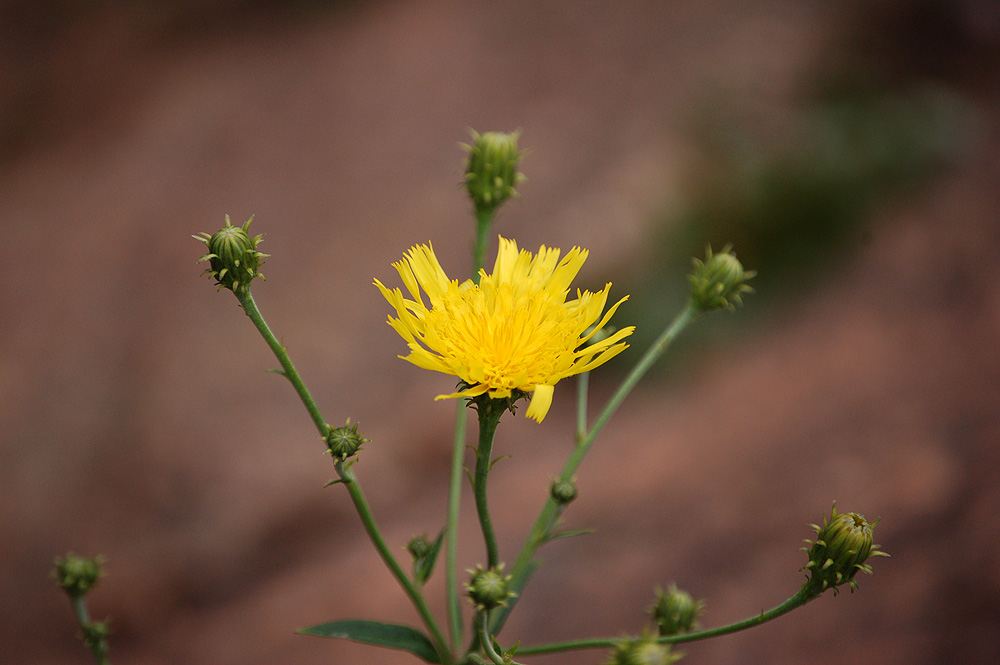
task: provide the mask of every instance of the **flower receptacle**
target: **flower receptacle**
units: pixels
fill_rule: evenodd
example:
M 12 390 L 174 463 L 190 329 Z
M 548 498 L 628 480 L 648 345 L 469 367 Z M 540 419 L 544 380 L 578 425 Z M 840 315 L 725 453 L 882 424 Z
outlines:
M 225 216 L 225 226 L 214 234 L 203 233 L 191 236 L 207 245 L 209 251 L 199 259 L 199 262 L 209 261 L 209 265 L 204 274 L 208 274 L 214 278 L 220 289 L 224 288 L 236 292 L 249 290 L 252 280 L 258 277 L 263 278 L 259 270 L 268 255 L 258 251 L 257 247 L 263 238 L 262 234 L 252 237 L 248 233 L 249 227 L 253 219 L 253 215 L 240 227 L 233 226 L 228 215 Z

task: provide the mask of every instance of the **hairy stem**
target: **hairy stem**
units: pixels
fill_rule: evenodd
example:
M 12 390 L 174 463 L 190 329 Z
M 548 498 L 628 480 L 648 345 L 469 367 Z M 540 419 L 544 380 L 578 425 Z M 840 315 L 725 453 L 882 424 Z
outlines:
M 798 592 L 778 606 L 743 620 L 719 627 L 701 631 L 661 637 L 657 641 L 664 644 L 671 644 L 696 641 L 733 633 L 763 624 L 802 606 L 822 594 L 808 581 Z M 595 638 L 532 646 L 522 646 L 518 648 L 518 655 L 535 655 L 585 649 L 612 648 L 622 641 L 621 637 L 613 638 Z
M 485 259 L 486 249 L 490 232 L 495 215 L 495 209 L 485 210 L 476 209 L 476 217 L 477 225 L 473 255 L 474 266 L 473 267 L 473 281 L 478 284 L 480 279 L 479 274 L 480 269 L 485 266 Z
M 431 635 L 432 640 L 443 664 L 450 665 L 453 659 L 442 633 L 428 608 L 420 590 L 409 578 L 398 563 L 383 538 L 355 476 L 342 462 L 338 461 L 334 466 L 341 481 L 347 489 L 358 514 L 371 541 L 388 568 L 410 599 Z M 285 348 L 271 331 L 260 312 L 249 290 L 237 290 L 235 294 L 244 310 L 271 349 L 282 368 L 281 374 L 289 380 L 323 438 L 329 434 L 331 428 L 325 421 L 308 389 L 295 368 Z
M 477 512 L 487 552 L 487 567 L 492 568 L 499 564 L 499 556 L 497 543 L 488 507 L 487 486 L 488 475 L 492 464 L 492 450 L 495 433 L 501 416 L 506 408 L 507 400 L 495 400 L 483 395 L 476 399 L 479 421 L 479 441 L 476 453 L 476 464 L 474 478 L 474 494 Z
M 71 595 L 70 600 L 78 623 L 83 634 L 83 638 L 94 659 L 96 665 L 109 665 L 107 657 L 108 645 L 102 633 L 96 633 L 95 624 L 91 621 L 84 593 L 76 595 Z
M 463 636 L 463 625 L 458 590 L 457 571 L 458 524 L 460 513 L 460 504 L 463 473 L 463 463 L 467 417 L 465 399 L 459 401 L 456 413 L 448 501 L 448 513 L 446 531 L 446 583 L 447 609 L 452 648 L 456 651 L 460 649 Z

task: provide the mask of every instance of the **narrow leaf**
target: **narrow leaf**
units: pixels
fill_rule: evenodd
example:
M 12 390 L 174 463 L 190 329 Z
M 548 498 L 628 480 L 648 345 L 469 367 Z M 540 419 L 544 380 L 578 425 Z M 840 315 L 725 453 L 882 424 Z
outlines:
M 340 638 L 383 647 L 407 651 L 429 663 L 441 663 L 440 659 L 431 642 L 423 633 L 411 627 L 364 620 L 345 620 L 322 624 L 297 630 L 296 633 L 321 637 Z
M 589 528 L 584 529 L 568 530 L 561 530 L 553 533 L 547 536 L 544 542 L 549 542 L 560 539 L 595 533 L 595 529 Z
M 417 582 L 421 585 L 429 579 L 433 571 L 443 540 L 445 531 L 443 528 L 434 542 L 430 551 L 427 556 L 417 562 L 415 566 L 414 575 Z
M 510 458 L 510 456 L 508 455 L 502 455 L 492 460 L 489 466 L 488 470 L 491 471 L 496 464 L 501 460 Z

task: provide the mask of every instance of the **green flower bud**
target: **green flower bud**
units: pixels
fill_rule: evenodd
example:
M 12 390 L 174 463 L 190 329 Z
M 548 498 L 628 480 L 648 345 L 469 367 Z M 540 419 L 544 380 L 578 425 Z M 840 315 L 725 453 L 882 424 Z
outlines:
M 357 453 L 361 448 L 363 444 L 371 441 L 358 434 L 358 422 L 351 426 L 349 417 L 344 426 L 336 428 L 331 428 L 325 438 L 330 454 L 338 461 L 343 461 Z
M 210 267 L 204 272 L 214 277 L 220 289 L 225 288 L 235 292 L 239 290 L 248 290 L 253 279 L 260 276 L 259 269 L 268 255 L 260 252 L 256 249 L 264 236 L 260 235 L 251 238 L 248 234 L 248 229 L 253 219 L 252 215 L 242 227 L 234 227 L 226 214 L 225 226 L 213 235 L 203 233 L 192 237 L 208 245 L 209 252 L 200 258 L 199 262 L 208 261 Z
M 516 595 L 508 590 L 512 575 L 503 576 L 504 563 L 499 566 L 485 570 L 481 566 L 477 566 L 475 570 L 467 570 L 472 576 L 469 582 L 465 584 L 470 599 L 478 611 L 488 611 L 500 606 L 506 606 L 506 601 Z
M 553 500 L 560 506 L 565 506 L 575 500 L 578 495 L 577 487 L 573 481 L 561 481 L 557 480 L 553 482 L 550 490 L 550 494 Z
M 706 260 L 693 259 L 694 272 L 689 275 L 691 299 L 697 308 L 702 311 L 709 311 L 722 308 L 733 310 L 736 304 L 742 305 L 741 295 L 747 293 L 752 293 L 753 289 L 745 283 L 757 273 L 753 271 L 745 271 L 741 263 L 731 251 L 731 246 L 727 245 L 720 253 L 713 254 L 711 247 L 706 248 Z
M 406 547 L 407 550 L 416 562 L 427 557 L 431 552 L 433 548 L 432 544 L 427 538 L 426 534 L 414 537 L 410 540 Z
M 104 559 L 101 555 L 93 558 L 82 557 L 70 551 L 65 558 L 56 557 L 54 561 L 55 567 L 51 573 L 57 584 L 61 587 L 72 597 L 78 597 L 84 595 L 91 587 L 95 586 L 98 580 L 103 574 L 103 568 Z
M 811 547 L 801 549 L 808 551 L 809 561 L 801 570 L 811 571 L 810 583 L 820 592 L 832 587 L 836 595 L 838 585 L 847 583 L 852 591 L 858 586 L 854 578 L 859 571 L 868 574 L 873 574 L 872 566 L 865 561 L 872 556 L 887 556 L 873 540 L 873 529 L 877 522 L 869 523 L 859 513 L 838 513 L 834 502 L 829 519 L 825 517 L 823 526 L 811 525 L 818 533 L 815 541 L 805 540 Z
M 96 650 L 100 653 L 104 653 L 108 650 L 107 639 L 111 633 L 109 620 L 98 622 L 91 622 L 81 627 L 82 631 L 83 641 L 92 651 Z
M 668 591 L 664 593 L 662 589 L 656 589 L 656 601 L 649 611 L 652 617 L 656 622 L 661 636 L 669 636 L 688 632 L 697 627 L 697 619 L 703 610 L 704 601 L 700 600 L 695 601 L 690 594 L 671 584 Z
M 473 146 L 465 146 L 469 153 L 466 166 L 465 181 L 466 188 L 478 211 L 488 211 L 497 208 L 510 198 L 516 195 L 516 185 L 524 180 L 524 175 L 516 170 L 522 153 L 518 152 L 518 143 L 519 131 L 509 133 L 495 132 L 478 133 L 473 130 Z
M 617 644 L 606 663 L 608 665 L 668 665 L 681 659 L 684 653 L 672 653 L 669 645 L 658 643 L 655 638 L 645 632 L 640 638 L 627 638 Z

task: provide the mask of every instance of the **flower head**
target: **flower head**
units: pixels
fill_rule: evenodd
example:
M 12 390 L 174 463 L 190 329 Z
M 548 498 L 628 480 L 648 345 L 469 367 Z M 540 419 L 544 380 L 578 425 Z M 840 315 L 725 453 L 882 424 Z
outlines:
M 681 659 L 685 654 L 673 652 L 668 644 L 659 644 L 655 637 L 644 631 L 643 635 L 638 638 L 625 638 L 617 643 L 605 665 L 668 665 Z
M 71 552 L 64 557 L 56 557 L 54 562 L 55 568 L 51 571 L 51 575 L 64 590 L 72 597 L 82 596 L 92 587 L 96 585 L 99 579 L 103 574 L 103 568 L 104 558 L 99 555 L 95 557 L 84 557 Z
M 228 215 L 225 216 L 225 226 L 214 234 L 202 233 L 193 237 L 207 245 L 209 252 L 201 257 L 198 262 L 209 261 L 209 266 L 203 274 L 208 274 L 215 278 L 220 289 L 225 288 L 235 292 L 248 290 L 253 279 L 259 276 L 264 279 L 259 270 L 268 255 L 258 251 L 257 247 L 262 240 L 263 234 L 252 237 L 248 234 L 249 227 L 253 220 L 252 216 L 240 227 L 233 226 Z
M 476 606 L 477 610 L 488 611 L 497 607 L 506 606 L 506 601 L 518 595 L 508 590 L 512 575 L 503 575 L 504 563 L 499 566 L 485 570 L 478 564 L 475 570 L 467 570 L 471 575 L 470 581 L 465 584 L 471 602 Z
M 824 518 L 824 526 L 811 525 L 817 533 L 817 541 L 805 540 L 810 547 L 801 549 L 808 550 L 809 562 L 801 569 L 811 571 L 811 581 L 820 592 L 832 587 L 836 595 L 838 585 L 847 583 L 853 592 L 858 583 L 853 579 L 859 571 L 872 575 L 872 566 L 865 561 L 873 556 L 890 556 L 879 551 L 880 546 L 873 542 L 873 528 L 878 522 L 869 523 L 858 513 L 837 513 L 835 501 L 829 518 Z
M 671 584 L 667 592 L 657 588 L 655 604 L 650 608 L 650 613 L 657 624 L 661 636 L 673 635 L 690 632 L 697 626 L 697 618 L 703 610 L 704 600 L 694 600 L 690 594 L 677 588 L 675 584 Z
M 555 480 L 550 487 L 550 497 L 560 506 L 566 506 L 577 498 L 578 491 L 574 480 Z
M 449 280 L 429 244 L 412 247 L 402 260 L 394 264 L 411 298 L 405 298 L 399 288 L 389 290 L 378 280 L 373 281 L 395 310 L 396 317 L 390 316 L 388 322 L 409 345 L 410 353 L 403 358 L 420 367 L 456 376 L 466 384 L 465 389 L 453 394 L 441 395 L 436 399 L 480 396 L 488 392 L 491 398 L 508 398 L 517 390 L 533 394 L 526 416 L 541 422 L 550 408 L 555 384 L 563 378 L 595 369 L 628 347 L 622 340 L 634 331 L 633 325 L 589 345 L 595 332 L 604 326 L 626 296 L 605 311 L 610 282 L 598 293 L 576 291 L 576 298 L 568 301 L 569 286 L 587 258 L 588 252 L 574 246 L 560 261 L 560 249 L 541 247 L 536 255 L 518 248 L 514 241 L 501 238 L 492 275 L 481 269 L 478 282 Z
M 469 153 L 466 167 L 465 182 L 467 191 L 477 210 L 484 211 L 493 210 L 501 205 L 508 199 L 517 195 L 516 186 L 524 180 L 524 175 L 516 170 L 521 156 L 518 146 L 519 131 L 507 133 L 501 132 L 488 132 L 481 134 L 473 131 L 473 144 L 466 147 Z
M 753 293 L 753 289 L 745 283 L 756 275 L 756 271 L 747 271 L 731 250 L 731 246 L 727 245 L 721 252 L 713 253 L 711 247 L 707 247 L 705 260 L 693 259 L 694 271 L 689 275 L 691 299 L 700 311 L 709 311 L 722 308 L 733 310 L 736 305 L 742 305 L 742 294 Z
M 349 417 L 344 426 L 336 428 L 330 428 L 324 439 L 327 444 L 329 453 L 338 461 L 343 461 L 357 453 L 365 443 L 371 442 L 358 433 L 358 422 L 352 426 Z

